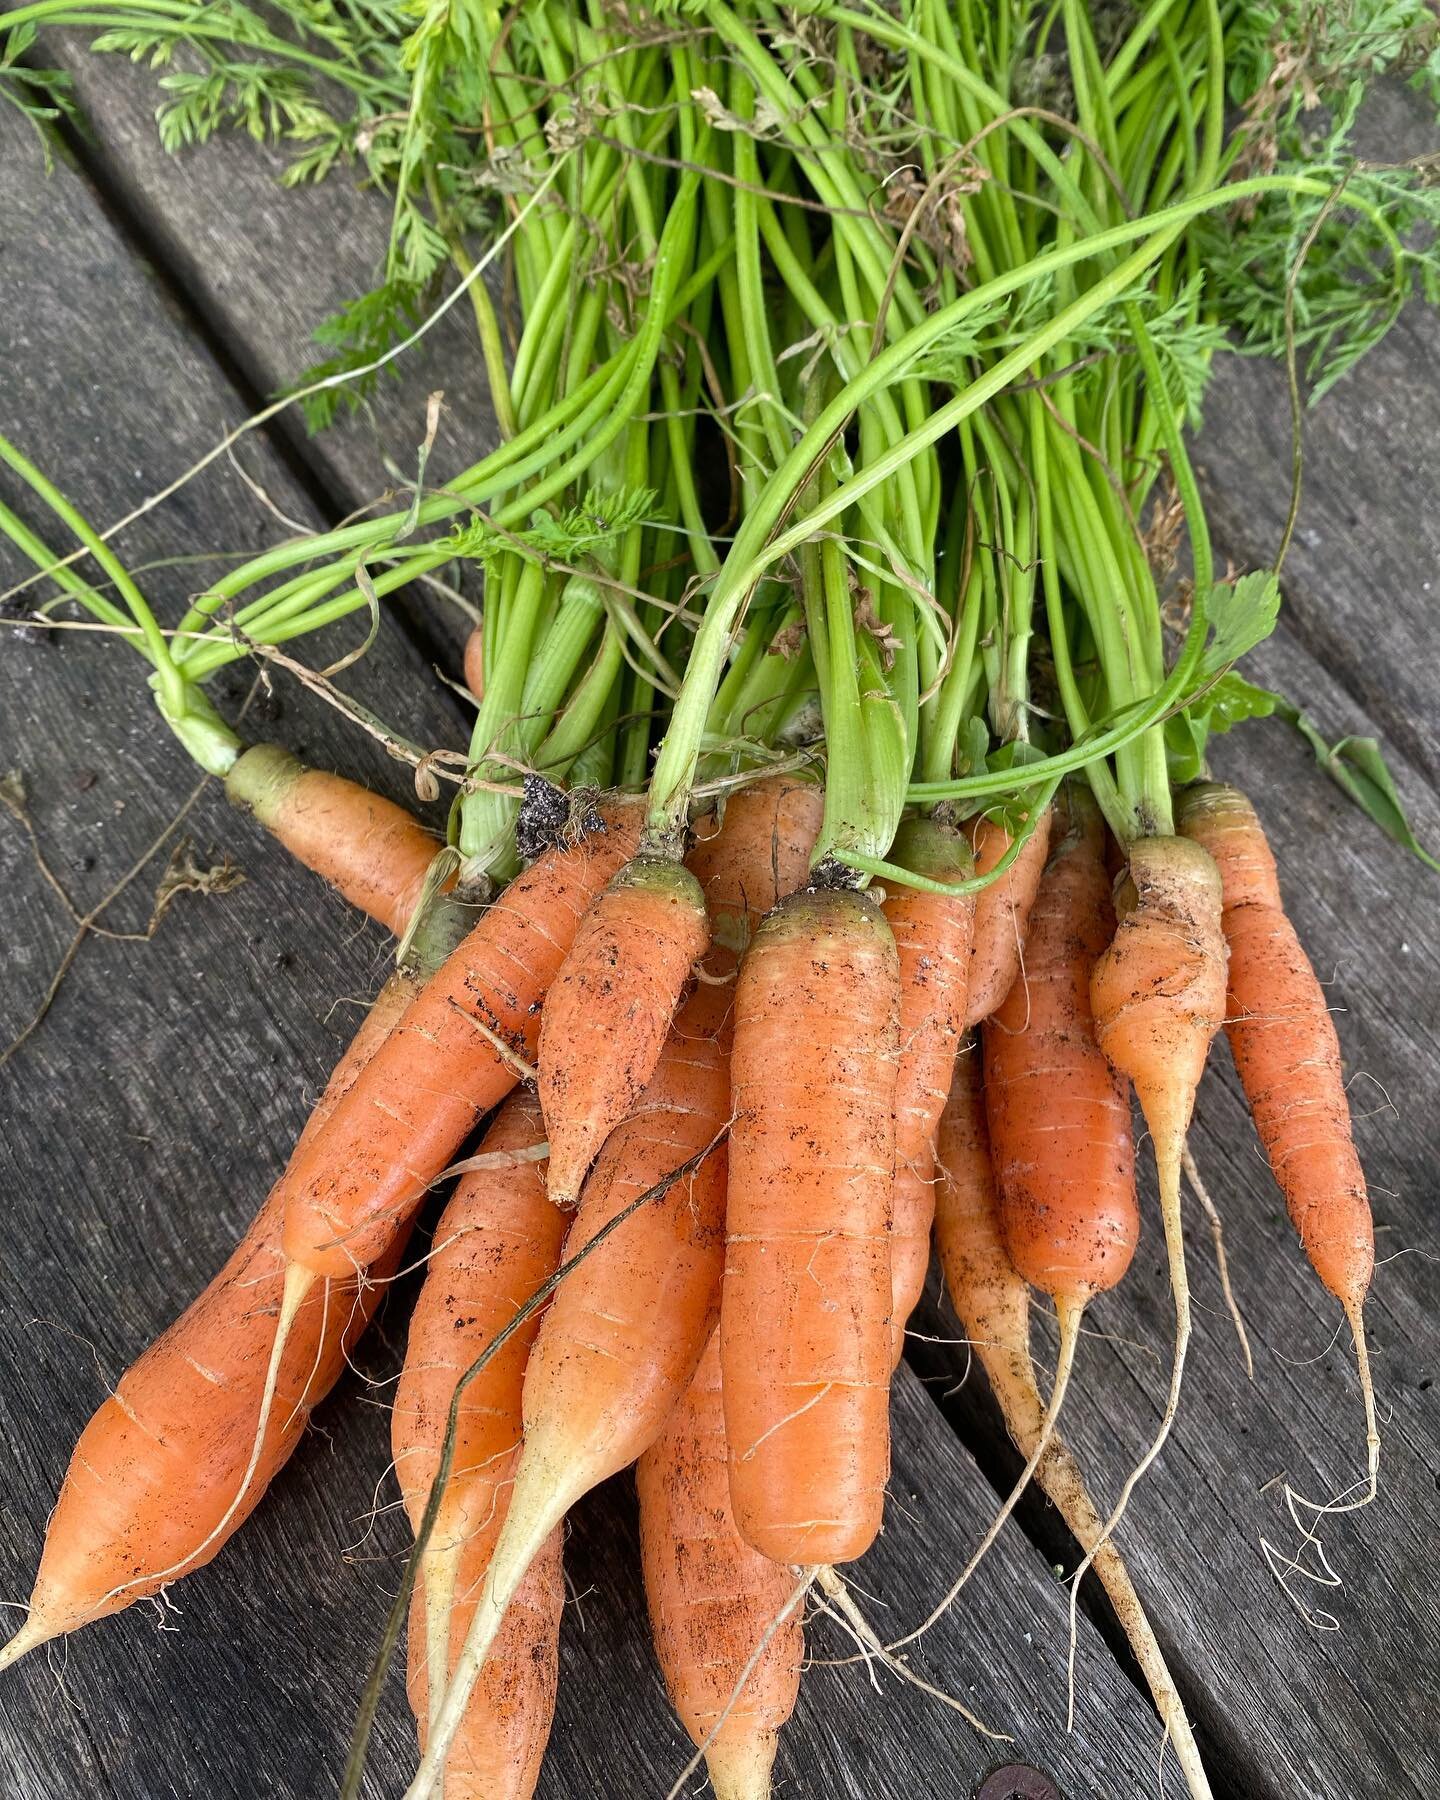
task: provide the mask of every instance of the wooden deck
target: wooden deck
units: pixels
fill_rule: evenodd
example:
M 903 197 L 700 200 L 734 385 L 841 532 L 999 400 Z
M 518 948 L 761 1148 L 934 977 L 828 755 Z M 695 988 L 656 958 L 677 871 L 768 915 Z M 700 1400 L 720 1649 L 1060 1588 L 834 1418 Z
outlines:
M 1306 1269 L 1243 1110 L 1223 1046 L 1202 1092 L 1193 1146 L 1223 1215 L 1257 1366 L 1247 1382 L 1223 1311 L 1203 1221 L 1191 1228 L 1199 1323 L 1180 1425 L 1130 1511 L 1123 1544 L 1186 1698 L 1219 1793 L 1254 1800 L 1391 1800 L 1440 1792 L 1440 1617 L 1434 1574 L 1439 1508 L 1435 1123 L 1440 1097 L 1440 884 L 1354 812 L 1282 725 L 1271 722 L 1218 746 L 1218 769 L 1252 791 L 1273 834 L 1295 920 L 1333 994 L 1378 1216 L 1382 1260 L 1369 1313 L 1386 1445 L 1380 1503 L 1323 1530 L 1342 1587 L 1303 1591 L 1339 1628 L 1314 1630 L 1268 1572 L 1260 1542 L 1294 1543 L 1280 1487 L 1324 1497 L 1355 1478 L 1361 1453 L 1358 1391 L 1338 1318 Z M 228 852 L 247 880 L 222 898 L 181 897 L 150 944 L 88 940 L 43 1024 L 3 1072 L 0 1428 L 6 1445 L 0 1596 L 20 1602 L 70 1446 L 108 1383 L 218 1266 L 275 1173 L 386 958 L 383 940 L 206 791 L 184 824 L 208 860 Z M 154 147 L 150 78 L 60 40 L 48 52 L 73 69 L 95 138 L 49 180 L 17 115 L 0 111 L 0 423 L 104 523 L 174 476 L 306 363 L 308 328 L 369 281 L 383 238 L 383 208 L 337 178 L 317 192 L 280 195 L 266 153 L 232 142 L 171 162 Z M 407 1537 L 387 1474 L 386 1399 L 404 1332 L 401 1293 L 260 1512 L 211 1569 L 0 1680 L 0 1793 L 8 1800 L 308 1800 L 333 1792 L 356 1699 Z M 968 1796 L 1007 1761 L 1042 1770 L 1068 1800 L 1178 1794 L 1159 1728 L 1102 1601 L 1087 1593 L 1080 1618 L 1075 1732 L 1065 1734 L 1065 1594 L 1052 1569 L 1076 1554 L 1044 1503 L 1029 1502 L 954 1611 L 915 1651 L 914 1668 L 1015 1739 L 991 1744 L 916 1689 L 852 1666 L 813 1668 L 781 1754 L 778 1793 L 824 1800 Z M 1434 613 L 1440 594 L 1440 326 L 1418 313 L 1308 420 L 1306 499 L 1280 628 L 1255 673 L 1303 699 L 1326 730 L 1380 735 L 1421 836 L 1440 844 L 1440 693 Z M 44 854 L 84 911 L 150 846 L 194 787 L 194 770 L 154 721 L 135 671 L 115 644 L 76 632 L 36 638 L 0 637 L 0 768 L 21 771 Z M 367 413 L 314 441 L 286 414 L 125 536 L 131 565 L 274 542 L 286 518 L 318 526 L 375 496 L 423 434 L 425 393 L 445 388 L 441 464 L 492 439 L 479 362 L 456 311 Z M 561 1702 L 542 1794 L 663 1797 L 689 1754 L 660 1689 L 638 1595 L 632 1489 L 626 1477 L 581 1507 L 571 1529 Z M 915 1624 L 963 1561 L 1017 1466 L 944 1304 L 921 1317 L 900 1385 L 889 1527 L 855 1584 L 881 1627 Z M 1155 1428 L 1171 1320 L 1154 1206 L 1132 1277 L 1094 1310 L 1067 1427 L 1102 1492 L 1110 1495 Z M 1274 554 L 1288 492 L 1288 422 L 1279 372 L 1228 359 L 1215 381 L 1202 451 L 1221 551 L 1250 566 Z M 430 598 L 398 610 L 348 680 L 357 696 L 427 745 L 460 744 L 465 720 L 429 668 L 454 665 L 456 623 Z M 8 905 L 0 1038 L 29 1018 L 74 930 L 18 826 L 0 816 L 0 872 Z M 405 773 L 283 677 L 263 704 L 266 730 L 311 758 L 405 796 Z M 413 1762 L 411 1724 L 397 1673 L 377 1730 L 370 1793 L 397 1795 Z M 144 929 L 163 854 L 105 916 L 114 929 Z M 145 579 L 170 608 L 212 573 L 174 560 Z M 818 1664 L 849 1652 L 822 1620 L 811 1635 Z M 1414 127 L 1401 101 L 1382 125 L 1387 143 Z

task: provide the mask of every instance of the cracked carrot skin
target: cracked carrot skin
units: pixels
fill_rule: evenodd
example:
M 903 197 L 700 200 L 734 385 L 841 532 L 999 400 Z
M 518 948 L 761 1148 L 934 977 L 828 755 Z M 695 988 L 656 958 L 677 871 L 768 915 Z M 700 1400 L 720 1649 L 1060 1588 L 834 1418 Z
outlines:
M 754 1551 L 738 1535 L 730 1500 L 718 1333 L 711 1339 L 688 1390 L 656 1443 L 641 1458 L 637 1468 L 642 1566 L 656 1652 L 669 1696 L 694 1745 L 702 1747 L 717 1800 L 765 1800 L 780 1731 L 790 1717 L 798 1696 L 804 1653 L 804 1632 L 799 1607 L 777 1627 L 731 1705 L 744 1671 L 794 1592 L 793 1572 Z
M 404 934 L 441 841 L 402 807 L 341 776 L 307 767 L 281 747 L 262 743 L 242 753 L 225 779 L 226 797 L 256 820 L 301 862 L 334 886 L 349 902 L 398 936 Z
M 405 1362 L 392 1411 L 392 1453 L 410 1525 L 418 1530 L 436 1476 L 455 1388 L 461 1375 L 557 1266 L 568 1217 L 548 1200 L 543 1160 L 467 1171 L 437 1224 L 424 1285 L 411 1317 Z M 411 1608 L 407 1682 L 423 1752 L 430 1724 L 430 1665 L 437 1656 L 445 1660 L 437 1701 L 462 1643 L 502 1525 L 521 1436 L 521 1399 L 526 1361 L 540 1322 L 537 1313 L 468 1384 L 462 1397 L 454 1459 Z M 447 1757 L 444 1788 L 449 1800 L 525 1800 L 533 1793 L 554 1715 L 563 1588 L 559 1530 L 543 1546 L 513 1602 Z M 544 1128 L 534 1091 L 521 1087 L 506 1101 L 481 1141 L 481 1154 L 506 1154 L 543 1144 Z
M 281 1368 L 275 1405 L 250 1490 L 223 1530 L 211 1538 L 234 1500 L 250 1457 L 284 1278 L 283 1177 L 222 1269 L 197 1299 L 136 1361 L 90 1420 L 76 1445 L 48 1529 L 25 1630 L 34 1634 L 29 1647 L 121 1610 L 211 1560 L 246 1519 L 302 1437 L 309 1415 L 334 1384 L 384 1290 L 379 1280 L 361 1288 L 353 1277 L 316 1286 L 296 1318 Z M 303 1154 L 402 1016 L 418 984 L 398 974 L 383 989 L 340 1062 L 296 1147 L 291 1164 Z M 397 1262 L 404 1241 L 394 1244 L 390 1261 Z
M 1094 1293 L 1114 1286 L 1128 1270 L 1139 1235 L 1128 1083 L 1111 1066 L 1095 1039 L 1090 1000 L 1092 970 L 1113 936 L 1114 923 L 1102 820 L 1088 793 L 1072 783 L 1055 806 L 1055 843 L 1030 912 L 1024 974 L 983 1029 L 986 1106 L 1002 1227 L 1009 1256 L 1022 1277 L 1052 1296 L 1082 1304 Z
M 898 885 L 888 892 L 883 907 L 895 941 L 900 967 L 900 1053 L 897 1078 L 895 1179 L 891 1241 L 892 1303 L 892 1359 L 897 1365 L 903 1353 L 905 1325 L 922 1294 L 929 1266 L 931 1231 L 935 1208 L 935 1138 L 949 1088 L 965 1018 L 976 907 L 974 896 L 944 896 Z M 902 824 L 890 857 L 911 871 L 949 884 L 965 881 L 974 867 L 963 833 L 930 817 Z
M 806 889 L 782 902 L 763 922 L 741 967 L 736 994 L 726 1264 L 720 1332 L 732 1502 L 742 1536 L 759 1552 L 785 1564 L 833 1564 L 862 1556 L 880 1529 L 889 1463 L 888 1394 L 891 1369 L 891 1282 L 889 1241 L 895 1158 L 895 1105 L 899 1052 L 899 962 L 892 933 L 875 898 L 856 892 Z
M 1274 859 L 1250 801 L 1235 788 L 1206 782 L 1179 795 L 1177 812 L 1181 833 L 1207 850 L 1219 868 L 1223 890 L 1222 928 L 1229 950 L 1226 1032 L 1256 1128 L 1308 1258 L 1327 1289 L 1344 1303 L 1358 1307 L 1365 1297 L 1374 1268 L 1373 1225 L 1365 1177 L 1355 1150 L 1338 1040 L 1325 994 L 1283 906 Z
M 709 946 L 709 931 L 703 893 L 694 875 L 680 863 L 642 854 L 619 870 L 585 915 L 546 1002 L 538 1042 L 539 1091 L 551 1149 L 551 1194 L 560 1205 L 574 1205 L 587 1170 L 610 1132 L 633 1111 L 656 1067 L 679 1000 L 694 967 Z
M 1021 965 L 1029 915 L 1048 854 L 1052 819 L 1047 809 L 1008 872 L 977 895 L 965 1024 L 968 1030 L 990 1015 L 1010 991 Z M 989 875 L 1014 842 L 1002 819 L 981 814 L 966 825 L 977 875 Z
M 640 832 L 641 808 L 629 803 L 605 810 L 606 829 L 546 852 L 506 889 L 419 994 L 382 1049 L 287 1173 L 284 1184 L 286 1257 L 316 1275 L 336 1277 L 369 1265 L 413 1215 L 432 1184 L 481 1117 L 516 1086 L 522 1074 L 513 1057 L 533 1059 L 539 1034 L 540 1008 L 590 903 L 634 851 Z

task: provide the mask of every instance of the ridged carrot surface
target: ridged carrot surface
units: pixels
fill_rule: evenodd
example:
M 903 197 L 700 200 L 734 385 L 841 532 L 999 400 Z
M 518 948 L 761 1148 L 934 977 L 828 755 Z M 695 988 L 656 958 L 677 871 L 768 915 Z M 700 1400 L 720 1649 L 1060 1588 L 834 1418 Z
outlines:
M 810 856 L 823 820 L 824 796 L 821 786 L 789 776 L 773 776 L 736 791 L 726 801 L 723 820 L 711 814 L 699 819 L 687 864 L 700 882 L 711 923 L 711 947 L 703 965 L 704 978 L 689 1004 L 692 1017 L 702 1016 L 728 1052 L 733 1030 L 735 977 L 741 958 L 761 920 L 781 898 L 801 887 L 807 879 Z
M 965 1023 L 967 1029 L 988 1017 L 1007 995 L 1021 966 L 1029 914 L 1048 853 L 1051 826 L 1048 814 L 1040 819 L 1008 872 L 977 894 Z M 1014 842 L 1002 819 L 983 814 L 966 825 L 977 876 L 991 873 Z
M 1194 1098 L 1212 1040 L 1225 1014 L 1227 952 L 1221 928 L 1221 880 L 1210 853 L 1186 838 L 1165 836 L 1138 840 L 1129 846 L 1126 870 L 1116 888 L 1117 927 L 1113 939 L 1095 965 L 1090 987 L 1096 1039 L 1114 1067 L 1131 1078 L 1153 1138 L 1163 1205 L 1178 1211 L 1180 1160 Z
M 778 1732 L 790 1717 L 798 1695 L 804 1652 L 803 1623 L 799 1608 L 775 1626 L 795 1588 L 793 1573 L 750 1548 L 739 1535 L 731 1509 L 718 1335 L 712 1337 L 689 1388 L 659 1439 L 640 1459 L 637 1470 L 643 1572 L 657 1656 L 675 1709 L 696 1747 L 702 1747 L 717 1800 L 753 1800 L 768 1794 Z M 773 1632 L 737 1695 L 741 1678 L 773 1625 Z
M 529 1800 L 537 1785 L 553 1721 L 558 1683 L 558 1640 L 566 1596 L 562 1560 L 562 1531 L 557 1528 L 541 1547 L 514 1598 L 445 1760 L 445 1800 Z M 455 1604 L 449 1616 L 449 1663 L 452 1669 L 465 1639 L 505 1515 L 507 1496 L 502 1489 L 495 1518 L 464 1542 L 457 1572 Z M 423 1595 L 417 1587 L 411 1607 L 405 1681 L 422 1753 L 430 1737 L 431 1699 Z
M 725 801 L 723 817 L 711 813 L 698 820 L 687 863 L 701 884 L 711 921 L 712 950 L 706 961 L 707 973 L 724 974 L 733 970 L 759 923 L 780 898 L 803 885 L 823 818 L 824 790 L 820 785 L 791 776 L 772 776 L 736 790 Z
M 732 1500 L 740 1532 L 760 1552 L 785 1563 L 830 1564 L 861 1556 L 879 1530 L 889 1469 L 888 1394 L 891 1365 L 891 1286 L 889 1239 L 895 1160 L 895 1102 L 899 1047 L 899 962 L 891 932 L 876 901 L 862 893 L 807 890 L 780 903 L 758 930 L 738 978 L 732 1067 L 731 1164 L 721 1342 Z
M 639 809 L 628 807 L 607 813 L 607 829 L 573 845 L 548 851 L 508 887 L 418 996 L 384 1047 L 286 1173 L 285 1250 L 292 1261 L 318 1275 L 339 1276 L 368 1265 L 418 1207 L 427 1190 L 480 1118 L 517 1084 L 521 1073 L 507 1051 L 534 1058 L 541 1006 L 590 903 L 633 851 L 639 836 Z
M 392 1454 L 407 1513 L 416 1526 L 428 1500 L 457 1379 L 557 1267 L 569 1220 L 547 1197 L 544 1161 L 518 1161 L 508 1166 L 481 1168 L 462 1175 L 436 1226 L 424 1283 L 411 1316 L 405 1361 L 391 1412 Z M 494 1516 L 496 1491 L 508 1478 L 508 1460 L 520 1442 L 520 1399 L 527 1359 L 540 1323 L 539 1313 L 529 1318 L 464 1390 L 445 1506 L 431 1541 L 434 1551 Z M 481 1141 L 478 1155 L 502 1156 L 544 1145 L 544 1128 L 534 1091 L 522 1087 L 508 1098 Z
M 547 1198 L 543 1160 L 466 1172 L 437 1224 L 425 1282 L 410 1321 L 405 1362 L 392 1411 L 392 1453 L 407 1513 L 417 1530 L 436 1474 L 457 1380 L 556 1267 L 568 1220 Z M 463 1642 L 506 1511 L 521 1434 L 521 1399 L 526 1359 L 541 1319 L 537 1313 L 492 1358 L 462 1393 L 453 1466 L 422 1566 L 411 1613 L 407 1685 L 424 1749 L 432 1699 L 439 1704 L 453 1655 Z M 543 1546 L 513 1601 L 446 1760 L 445 1791 L 450 1800 L 527 1800 L 535 1787 L 554 1712 L 563 1588 L 559 1530 Z M 480 1155 L 502 1156 L 543 1144 L 543 1125 L 534 1092 L 521 1088 L 507 1100 L 482 1140 Z M 444 1674 L 431 1695 L 431 1665 L 443 1665 Z
M 687 1387 L 715 1324 L 724 1256 L 725 1157 L 723 1143 L 633 1212 L 564 1276 L 547 1310 L 527 1366 L 523 1396 L 524 1435 L 507 1514 L 446 1699 L 410 1796 L 433 1793 L 447 1742 L 463 1723 L 468 1697 L 510 1603 L 535 1556 L 577 1498 L 639 1457 L 654 1442 Z M 563 1254 L 567 1263 L 595 1240 L 602 1229 L 713 1144 L 729 1116 L 725 1058 L 711 1035 L 693 1029 L 688 1007 L 678 1016 L 641 1103 L 607 1141 L 584 1188 Z

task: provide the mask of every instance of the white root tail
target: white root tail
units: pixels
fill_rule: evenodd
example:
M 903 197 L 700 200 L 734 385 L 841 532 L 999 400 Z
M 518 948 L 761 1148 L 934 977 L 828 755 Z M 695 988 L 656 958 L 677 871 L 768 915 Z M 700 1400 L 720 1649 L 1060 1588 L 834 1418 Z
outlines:
M 1200 1203 L 1210 1225 L 1218 1273 L 1224 1298 L 1238 1339 L 1248 1378 L 1254 1380 L 1254 1363 L 1247 1331 L 1231 1283 L 1221 1217 L 1205 1186 L 1187 1142 L 1182 1154 L 1182 1167 L 1192 1189 Z
M 1055 1380 L 1041 1426 L 1021 1473 L 971 1558 L 946 1594 L 922 1624 L 885 1647 L 892 1653 L 914 1642 L 934 1626 L 952 1605 L 991 1547 L 1033 1478 L 1052 1441 L 1056 1422 L 1068 1387 L 1084 1312 L 1084 1305 L 1060 1300 L 1057 1304 L 1061 1333 Z
M 1074 1730 L 1074 1677 L 1078 1622 L 1078 1592 L 1082 1579 L 1118 1526 L 1136 1488 L 1161 1452 L 1177 1414 L 1191 1329 L 1191 1309 L 1180 1206 L 1180 1168 L 1185 1126 L 1179 1121 L 1172 1129 L 1151 1127 L 1156 1154 L 1169 1272 L 1175 1310 L 1174 1346 L 1170 1382 L 1161 1423 L 1149 1447 L 1128 1475 L 1114 1508 L 1094 1545 L 1090 1548 L 1071 1579 L 1069 1607 L 1069 1650 L 1067 1664 L 1067 1730 Z
M 586 1473 L 544 1454 L 535 1441 L 522 1454 L 505 1519 L 468 1631 L 438 1710 L 434 1707 L 432 1684 L 431 1725 L 424 1755 L 404 1800 L 436 1800 L 448 1750 L 462 1722 L 473 1690 L 497 1636 L 507 1610 L 537 1554 L 577 1498 L 590 1486 Z

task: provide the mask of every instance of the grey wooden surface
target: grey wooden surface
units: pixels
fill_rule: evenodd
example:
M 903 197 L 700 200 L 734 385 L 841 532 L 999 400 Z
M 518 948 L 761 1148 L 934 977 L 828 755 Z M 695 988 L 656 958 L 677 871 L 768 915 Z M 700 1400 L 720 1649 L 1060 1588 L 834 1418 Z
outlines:
M 1432 1578 L 1440 1463 L 1434 1394 L 1436 1005 L 1435 883 L 1355 814 L 1278 725 L 1257 725 L 1221 748 L 1217 763 L 1254 792 L 1276 840 L 1296 921 L 1335 992 L 1349 1069 L 1369 1075 L 1354 1089 L 1386 1261 L 1370 1309 L 1387 1444 L 1381 1503 L 1324 1533 L 1344 1589 L 1317 1594 L 1342 1629 L 1312 1632 L 1266 1573 L 1257 1538 L 1291 1542 L 1273 1475 L 1323 1497 L 1357 1472 L 1358 1404 L 1344 1343 L 1294 1244 L 1220 1051 L 1202 1097 L 1195 1149 L 1223 1211 L 1258 1361 L 1253 1387 L 1238 1365 L 1200 1229 L 1191 1239 L 1200 1320 L 1182 1421 L 1126 1525 L 1125 1546 L 1188 1699 L 1221 1794 L 1335 1797 L 1434 1792 L 1439 1629 Z M 268 1185 L 385 958 L 385 942 L 207 793 L 187 824 L 202 849 L 234 855 L 250 879 L 222 899 L 181 898 L 150 946 L 89 942 L 44 1026 L 3 1074 L 4 1239 L 0 1318 L 10 1376 L 0 1400 L 11 1465 L 0 1529 L 0 1598 L 24 1597 L 44 1519 L 75 1434 L 113 1376 L 218 1264 Z M 5 336 L 0 421 L 105 522 L 177 471 L 304 363 L 306 327 L 369 279 L 384 225 L 372 198 L 337 185 L 317 196 L 276 195 L 266 153 L 227 143 L 172 163 L 154 149 L 147 78 L 63 45 L 97 135 L 82 167 L 46 181 L 21 131 L 0 119 L 0 318 Z M 143 1606 L 19 1667 L 0 1683 L 0 1791 L 23 1800 L 327 1794 L 405 1536 L 385 1481 L 385 1385 L 404 1337 L 401 1293 L 271 1497 L 215 1566 L 175 1588 L 170 1613 Z M 1019 1740 L 999 1753 L 923 1695 L 855 1667 L 813 1669 L 782 1753 L 782 1793 L 824 1796 L 968 1794 L 993 1763 L 1021 1754 L 1076 1797 L 1155 1794 L 1159 1732 L 1099 1605 L 1082 1617 L 1076 1735 L 1064 1736 L 1064 1598 L 1049 1568 L 1074 1556 L 1042 1505 L 1030 1505 L 915 1666 Z M 1281 628 L 1256 670 L 1306 700 L 1328 731 L 1379 731 L 1421 832 L 1440 842 L 1430 591 L 1439 549 L 1434 319 L 1418 318 L 1308 421 L 1309 487 Z M 22 767 L 46 850 L 82 906 L 94 902 L 159 831 L 194 784 L 118 646 L 74 634 L 38 645 L 0 638 L 0 767 Z M 562 1695 L 544 1793 L 663 1795 L 687 1753 L 658 1684 L 638 1602 L 631 1498 L 623 1481 L 591 1500 L 573 1523 Z M 1013 1464 L 963 1349 L 917 1337 L 897 1402 L 894 1501 L 885 1538 L 855 1579 L 880 1629 L 919 1619 L 980 1532 Z M 453 401 L 441 446 L 451 462 L 483 451 L 489 425 L 475 358 L 458 319 L 340 436 L 310 440 L 289 420 L 240 452 L 247 472 L 294 518 L 332 518 L 385 486 L 384 454 L 406 465 L 432 387 Z M 1132 1277 L 1097 1313 L 1068 1427 L 1103 1491 L 1112 1494 L 1155 1422 L 1169 1319 L 1154 1212 Z M 1219 373 L 1202 450 L 1222 552 L 1262 563 L 1278 536 L 1288 470 L 1288 424 L 1276 372 L 1230 362 Z M 427 600 L 389 620 L 377 650 L 346 678 L 359 696 L 426 743 L 460 742 L 465 722 L 425 669 L 454 642 L 454 623 Z M 69 933 L 20 833 L 0 820 L 0 870 L 10 902 L 0 1036 L 27 1018 Z M 223 463 L 125 540 L 132 560 L 272 541 L 280 527 Z M 406 796 L 406 773 L 281 679 L 263 728 L 314 758 Z M 379 1721 L 372 1792 L 397 1793 L 413 1755 L 398 1680 Z M 118 904 L 112 924 L 143 925 L 159 864 Z M 149 578 L 171 609 L 205 574 L 179 567 Z M 943 1307 L 918 1323 L 933 1339 L 956 1335 Z M 848 1653 L 821 1622 L 816 1656 Z

